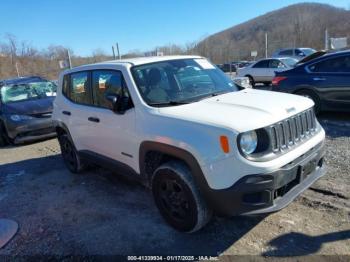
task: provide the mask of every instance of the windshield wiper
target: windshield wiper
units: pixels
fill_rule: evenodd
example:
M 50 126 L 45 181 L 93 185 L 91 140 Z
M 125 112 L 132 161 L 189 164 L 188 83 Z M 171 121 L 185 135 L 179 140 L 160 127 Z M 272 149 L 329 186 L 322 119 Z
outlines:
M 150 103 L 149 104 L 149 105 L 154 106 L 173 106 L 180 105 L 189 104 L 189 102 L 179 101 L 168 101 L 166 102 L 162 102 L 156 103 L 158 102 Z
M 225 91 L 210 93 L 199 97 L 201 98 L 198 100 L 196 101 L 198 101 L 212 97 L 213 97 L 227 93 L 231 92 L 232 91 L 225 90 Z

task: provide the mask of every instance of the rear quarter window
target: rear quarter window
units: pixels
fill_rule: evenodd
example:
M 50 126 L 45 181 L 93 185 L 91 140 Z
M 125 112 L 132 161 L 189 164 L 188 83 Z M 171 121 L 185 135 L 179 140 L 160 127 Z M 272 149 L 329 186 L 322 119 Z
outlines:
M 64 96 L 69 97 L 69 75 L 65 75 L 63 79 L 62 88 L 62 92 Z

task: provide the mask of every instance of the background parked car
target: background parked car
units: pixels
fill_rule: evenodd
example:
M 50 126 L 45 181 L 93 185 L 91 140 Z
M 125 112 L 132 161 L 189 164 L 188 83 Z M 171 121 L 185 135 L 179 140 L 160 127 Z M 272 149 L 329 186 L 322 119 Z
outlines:
M 297 60 L 292 58 L 270 58 L 268 59 L 263 59 L 256 62 L 252 64 L 238 70 L 237 76 L 243 77 L 248 77 L 250 81 L 251 86 L 254 87 L 256 83 L 270 84 L 275 75 L 275 71 L 281 71 L 286 70 L 292 68 L 296 64 Z
M 217 67 L 220 69 L 225 73 L 236 72 L 236 67 L 233 65 L 228 64 L 230 63 L 227 63 L 223 64 L 217 64 Z
M 223 72 L 227 73 L 231 72 L 235 72 L 239 69 L 250 65 L 253 62 L 247 61 L 234 61 L 234 62 L 222 64 L 218 64 L 217 67 L 221 69 Z
M 311 48 L 287 48 L 285 49 L 280 49 L 273 53 L 272 57 L 276 58 L 281 57 L 290 57 L 299 60 L 316 52 L 317 51 Z
M 340 52 L 327 54 L 301 64 L 298 66 L 290 70 L 276 73 L 276 76 L 272 82 L 273 90 L 297 94 L 311 98 L 315 103 L 315 111 L 346 111 L 350 112 L 350 50 Z
M 52 137 L 56 135 L 51 118 L 53 107 L 53 101 L 56 95 L 57 86 L 52 82 L 46 80 L 40 77 L 25 77 L 13 79 L 2 80 L 0 84 L 0 147 L 9 143 L 20 143 L 40 139 Z

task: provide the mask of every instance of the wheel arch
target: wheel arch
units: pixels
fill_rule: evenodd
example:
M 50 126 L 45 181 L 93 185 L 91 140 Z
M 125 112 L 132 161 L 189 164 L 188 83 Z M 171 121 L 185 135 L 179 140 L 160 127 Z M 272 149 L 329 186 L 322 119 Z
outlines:
M 73 144 L 74 144 L 74 142 L 68 128 L 65 124 L 66 123 L 60 122 L 56 122 L 55 124 L 55 128 L 57 135 L 58 136 L 62 134 L 67 134 L 69 139 L 70 139 Z
M 311 92 L 317 96 L 319 99 L 319 96 L 318 95 L 315 87 L 311 85 L 300 85 L 295 87 L 292 93 L 295 94 L 302 92 Z
M 323 100 L 321 96 L 320 96 L 316 90 L 316 87 L 315 87 L 311 85 L 300 85 L 302 86 L 297 86 L 293 91 L 292 93 L 296 95 L 297 95 L 304 92 L 305 93 L 309 93 L 313 96 L 315 97 L 316 101 L 314 101 L 316 106 L 316 102 L 318 104 L 317 107 L 318 107 L 317 110 L 318 111 L 322 110 L 323 106 Z
M 140 173 L 149 181 L 151 180 L 153 173 L 157 167 L 166 162 L 172 160 L 176 160 L 184 162 L 189 168 L 197 184 L 202 191 L 204 187 L 205 188 L 210 188 L 205 178 L 201 168 L 198 162 L 194 156 L 189 152 L 183 149 L 170 145 L 158 142 L 150 141 L 145 141 L 141 143 L 139 153 L 139 159 Z

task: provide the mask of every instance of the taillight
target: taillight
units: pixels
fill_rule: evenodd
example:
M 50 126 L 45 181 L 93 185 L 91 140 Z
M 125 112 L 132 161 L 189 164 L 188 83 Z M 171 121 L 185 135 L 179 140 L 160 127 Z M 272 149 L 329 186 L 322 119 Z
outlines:
M 274 77 L 272 81 L 272 85 L 275 86 L 279 85 L 280 82 L 286 79 L 287 79 L 287 77 L 281 76 L 277 76 L 275 77 Z

